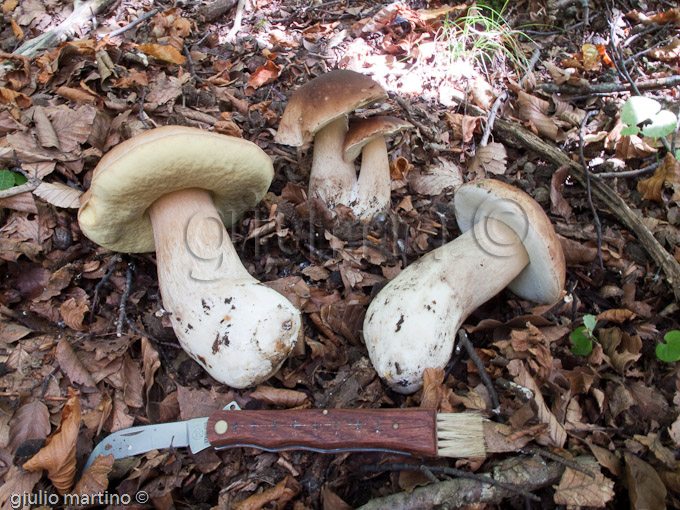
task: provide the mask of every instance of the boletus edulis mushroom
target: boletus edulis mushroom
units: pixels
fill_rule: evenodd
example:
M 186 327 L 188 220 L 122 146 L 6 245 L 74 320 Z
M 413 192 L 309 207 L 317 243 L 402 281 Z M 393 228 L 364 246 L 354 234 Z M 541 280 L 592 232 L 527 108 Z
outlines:
M 292 95 L 284 111 L 275 139 L 277 143 L 293 146 L 301 146 L 314 139 L 313 157 L 308 190 L 310 197 L 319 199 L 331 210 L 340 204 L 352 208 L 353 197 L 357 196 L 359 183 L 353 163 L 343 160 L 343 146 L 348 128 L 348 114 L 358 108 L 368 105 L 385 98 L 386 94 L 382 87 L 368 76 L 348 70 L 335 70 L 316 77 L 296 90 Z M 356 212 L 362 220 L 360 207 Z
M 550 221 L 539 204 L 521 190 L 497 180 L 484 179 L 470 182 L 460 187 L 454 196 L 454 207 L 459 227 L 463 234 L 454 240 L 432 251 L 405 269 L 378 293 L 368 308 L 363 327 L 363 334 L 370 358 L 379 375 L 397 392 L 410 394 L 421 388 L 423 371 L 429 367 L 445 367 L 451 356 L 458 330 L 465 319 L 477 308 L 508 286 L 518 297 L 542 303 L 553 303 L 560 297 L 565 282 L 565 259 L 559 242 Z
M 228 236 L 224 223 L 230 225 L 247 209 L 258 203 L 267 191 L 273 177 L 273 168 L 270 158 L 256 145 L 246 140 L 183 126 L 166 126 L 144 132 L 117 145 L 101 159 L 94 171 L 90 188 L 82 197 L 78 218 L 83 233 L 94 242 L 112 250 L 122 252 L 156 252 L 159 283 L 164 308 L 169 312 L 174 331 L 183 349 L 218 381 L 236 388 L 248 387 L 267 379 L 278 370 L 293 348 L 301 331 L 300 313 L 285 297 L 257 281 L 243 266 Z

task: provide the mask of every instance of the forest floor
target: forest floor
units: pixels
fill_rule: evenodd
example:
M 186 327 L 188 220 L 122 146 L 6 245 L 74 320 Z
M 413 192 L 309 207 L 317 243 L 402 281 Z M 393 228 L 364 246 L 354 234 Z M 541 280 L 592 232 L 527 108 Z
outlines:
M 680 316 L 680 165 L 675 146 L 680 95 L 680 10 L 670 2 L 529 0 L 508 3 L 498 16 L 482 5 L 448 5 L 440 2 L 312 1 L 187 2 L 89 1 L 63 34 L 52 31 L 72 13 L 74 5 L 56 1 L 4 0 L 0 17 L 0 269 L 0 441 L 0 508 L 29 508 L 16 495 L 90 494 L 147 495 L 149 500 L 95 507 L 224 509 L 471 508 L 680 508 Z M 253 389 L 235 390 L 215 381 L 180 348 L 160 299 L 155 254 L 117 254 L 95 244 L 81 233 L 76 212 L 98 160 L 122 140 L 162 124 L 193 126 L 251 140 L 271 156 L 276 174 L 267 195 L 229 230 L 242 263 L 253 276 L 284 295 L 302 312 L 304 337 L 275 376 Z M 418 258 L 460 235 L 453 206 L 456 188 L 475 178 L 499 179 L 526 192 L 542 206 L 557 232 L 567 263 L 565 288 L 559 301 L 541 306 L 504 290 L 472 313 L 463 326 L 484 367 L 475 364 L 465 349 L 456 348 L 447 367 L 426 371 L 424 388 L 411 396 L 393 392 L 372 367 L 361 333 L 367 305 L 382 287 Z M 235 400 L 242 409 L 435 407 L 442 412 L 477 412 L 485 417 L 486 458 L 424 459 L 374 451 L 323 455 L 307 451 L 266 452 L 247 447 L 191 454 L 186 448 L 157 450 L 118 461 L 103 457 L 84 474 L 81 469 L 96 444 L 109 433 L 133 426 L 203 417 Z M 409 120 L 414 127 L 388 139 L 392 207 L 365 226 L 340 207 L 335 216 L 307 196 L 313 146 L 287 147 L 273 140 L 291 93 L 312 79 L 338 67 L 369 75 L 388 91 L 388 98 L 359 111 L 361 116 L 383 114 Z M 637 134 L 623 105 L 637 94 L 646 96 Z M 514 492 L 460 474 L 488 475 L 515 486 Z M 672 117 L 670 135 L 648 130 Z M 52 34 L 43 49 L 32 44 L 43 34 Z M 504 2 L 484 2 L 501 11 Z

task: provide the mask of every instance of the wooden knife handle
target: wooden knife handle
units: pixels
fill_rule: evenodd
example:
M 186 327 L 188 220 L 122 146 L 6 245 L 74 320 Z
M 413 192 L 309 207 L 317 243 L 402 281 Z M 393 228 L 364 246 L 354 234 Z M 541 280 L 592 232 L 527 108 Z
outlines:
M 383 449 L 430 457 L 437 456 L 437 428 L 436 413 L 434 409 L 404 408 L 400 409 L 314 409 L 292 410 L 220 410 L 210 415 L 207 426 L 207 439 L 213 447 L 226 447 L 238 445 L 249 445 L 271 450 L 289 450 L 301 447 L 322 450 Z

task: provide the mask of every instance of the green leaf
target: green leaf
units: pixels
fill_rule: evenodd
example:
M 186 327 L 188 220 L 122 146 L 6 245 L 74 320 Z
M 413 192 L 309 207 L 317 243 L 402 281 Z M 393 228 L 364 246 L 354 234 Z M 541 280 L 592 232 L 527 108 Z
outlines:
M 623 136 L 629 136 L 636 135 L 641 131 L 638 127 L 634 125 L 635 126 L 626 126 L 622 128 L 620 134 Z
M 588 314 L 583 317 L 584 326 L 588 331 L 588 333 L 592 333 L 592 332 L 595 328 L 597 321 L 596 316 L 591 314 Z
M 651 118 L 651 124 L 645 125 L 642 129 L 642 134 L 649 137 L 656 138 L 661 138 L 666 136 L 674 131 L 677 122 L 677 118 L 675 114 L 667 110 L 662 110 Z
M 650 119 L 661 109 L 661 105 L 656 100 L 641 96 L 633 96 L 626 101 L 621 111 L 621 121 L 630 126 L 635 126 L 644 121 Z
M 668 362 L 674 362 L 680 360 L 680 331 L 674 330 L 669 332 L 664 336 L 665 344 L 661 343 L 658 344 L 655 351 L 657 356 L 661 361 Z
M 586 331 L 586 327 L 582 326 L 573 331 L 570 335 L 570 338 L 574 345 L 570 350 L 573 354 L 581 356 L 588 356 L 592 350 L 592 341 L 584 332 Z
M 11 188 L 15 185 L 15 174 L 8 170 L 0 170 L 0 190 L 5 190 Z

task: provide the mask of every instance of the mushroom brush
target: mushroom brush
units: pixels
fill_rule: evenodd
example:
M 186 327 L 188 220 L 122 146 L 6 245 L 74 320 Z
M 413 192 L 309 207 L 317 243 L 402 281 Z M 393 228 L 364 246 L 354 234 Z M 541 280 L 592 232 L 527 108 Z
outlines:
M 122 252 L 143 252 L 156 251 L 159 282 L 164 308 L 169 311 L 173 328 L 183 349 L 218 381 L 236 388 L 248 387 L 267 379 L 278 370 L 293 348 L 301 332 L 301 314 L 285 297 L 260 283 L 243 267 L 226 231 L 223 221 L 230 225 L 247 209 L 258 203 L 269 188 L 273 175 L 272 161 L 257 145 L 242 139 L 182 126 L 166 126 L 144 132 L 119 144 L 102 158 L 94 171 L 90 188 L 82 197 L 78 217 L 81 230 L 91 240 L 111 250 Z
M 363 326 L 363 334 L 370 358 L 377 372 L 395 391 L 408 394 L 417 391 L 422 385 L 422 374 L 427 367 L 445 367 L 452 354 L 457 332 L 464 320 L 477 308 L 507 287 L 520 297 L 542 303 L 551 303 L 559 299 L 565 280 L 565 259 L 559 242 L 549 220 L 540 205 L 522 191 L 500 181 L 487 179 L 468 182 L 456 191 L 454 207 L 459 226 L 463 234 L 454 240 L 434 250 L 406 268 L 378 293 L 369 306 Z

